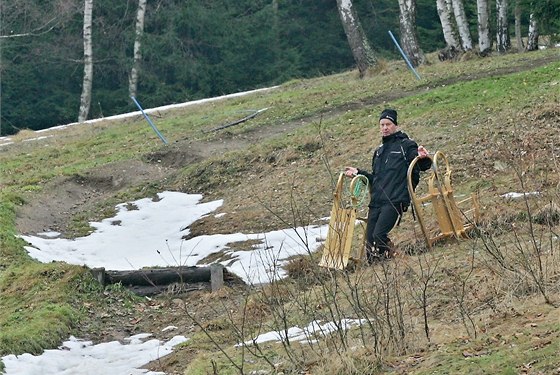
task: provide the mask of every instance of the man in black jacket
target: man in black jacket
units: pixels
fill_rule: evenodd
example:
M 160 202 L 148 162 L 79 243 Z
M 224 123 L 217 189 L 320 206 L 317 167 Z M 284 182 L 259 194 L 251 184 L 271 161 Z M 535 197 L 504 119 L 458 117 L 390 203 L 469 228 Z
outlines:
M 420 170 L 424 171 L 430 168 L 432 161 L 428 156 L 428 152 L 423 146 L 419 146 L 403 132 L 399 129 L 397 121 L 397 112 L 392 109 L 386 109 L 380 114 L 379 123 L 382 139 L 382 143 L 374 152 L 372 160 L 372 173 L 353 167 L 345 167 L 345 174 L 348 178 L 360 174 L 365 176 L 369 179 L 371 196 L 368 214 L 366 232 L 366 249 L 367 259 L 370 264 L 379 258 L 385 258 L 392 256 L 392 244 L 388 236 L 410 204 L 407 181 L 407 172 L 410 164 L 416 156 L 421 157 L 413 171 L 412 177 L 414 188 L 418 184 L 420 177 Z

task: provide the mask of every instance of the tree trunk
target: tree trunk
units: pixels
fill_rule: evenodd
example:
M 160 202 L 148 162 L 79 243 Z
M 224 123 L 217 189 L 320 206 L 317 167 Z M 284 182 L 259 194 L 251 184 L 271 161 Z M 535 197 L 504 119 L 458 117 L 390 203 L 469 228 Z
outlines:
M 477 10 L 478 32 L 478 41 L 479 51 L 482 56 L 486 55 L 490 52 L 491 48 L 491 42 L 489 24 L 489 11 L 488 0 L 477 0 Z
M 143 34 L 144 28 L 144 24 L 146 5 L 147 0 L 138 0 L 138 6 L 136 20 L 135 32 L 134 53 L 134 57 L 133 64 L 130 75 L 129 80 L 129 95 L 136 97 L 137 91 L 138 77 L 138 73 L 142 57 L 141 48 L 141 41 Z
M 472 39 L 470 34 L 469 27 L 464 8 L 463 0 L 452 0 L 452 5 L 459 34 L 461 38 L 463 50 L 466 51 L 472 50 Z
M 539 35 L 538 26 L 538 22 L 533 12 L 530 15 L 529 25 L 528 36 L 527 46 L 526 50 L 531 51 L 538 50 L 538 41 Z
M 167 285 L 176 282 L 190 283 L 205 282 L 211 282 L 211 273 L 209 267 L 200 268 L 198 267 L 179 267 L 175 268 L 162 268 L 127 271 L 105 271 L 105 281 L 110 284 L 120 283 L 126 286 L 132 285 L 137 286 L 158 286 Z
M 93 73 L 92 41 L 92 18 L 93 0 L 85 0 L 84 7 L 83 39 L 84 49 L 84 71 L 82 92 L 81 96 L 78 122 L 84 122 L 88 117 L 91 101 L 91 97 Z
M 519 2 L 521 0 L 516 0 L 514 8 L 515 26 L 515 34 L 517 49 L 517 51 L 521 51 L 524 49 L 521 32 L 521 8 Z
M 426 59 L 423 52 L 419 46 L 416 25 L 416 0 L 399 0 L 400 17 L 399 18 L 402 49 L 408 57 L 412 65 L 416 67 L 424 63 Z
M 448 0 L 436 0 L 437 9 L 445 41 L 448 48 L 454 49 L 461 52 L 461 47 L 453 28 L 453 22 L 451 16 L 452 15 L 451 10 L 450 4 Z
M 497 22 L 496 26 L 497 34 L 497 43 L 496 48 L 498 52 L 504 52 L 508 51 L 510 47 L 509 28 L 507 14 L 508 3 L 507 0 L 496 0 L 497 16 Z
M 361 77 L 363 77 L 367 69 L 375 65 L 376 61 L 375 55 L 363 30 L 360 22 L 355 11 L 351 0 L 337 0 L 337 6 L 344 30 Z

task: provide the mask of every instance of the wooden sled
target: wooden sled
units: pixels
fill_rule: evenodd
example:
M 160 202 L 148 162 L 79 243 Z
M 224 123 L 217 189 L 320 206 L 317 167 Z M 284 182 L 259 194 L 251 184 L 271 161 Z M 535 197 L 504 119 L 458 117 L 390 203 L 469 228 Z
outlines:
M 324 267 L 342 270 L 347 266 L 350 258 L 355 226 L 357 220 L 365 222 L 365 219 L 357 217 L 357 211 L 361 195 L 365 192 L 369 195 L 368 182 L 366 176 L 360 175 L 353 178 L 350 183 L 350 204 L 345 204 L 344 194 L 344 182 L 346 178 L 342 172 L 339 176 L 334 193 L 334 201 L 331 213 L 328 232 L 323 251 L 322 258 L 318 265 Z M 363 255 L 363 248 L 358 255 L 358 259 L 362 259 Z
M 409 194 L 411 198 L 411 202 L 427 246 L 430 250 L 434 243 L 444 238 L 453 237 L 459 239 L 468 237 L 468 233 L 480 221 L 480 212 L 478 198 L 476 194 L 458 202 L 456 201 L 451 183 L 451 170 L 447 158 L 442 152 L 438 151 L 433 158 L 431 173 L 427 178 L 427 193 L 420 196 L 415 192 L 412 182 L 412 172 L 419 158 L 415 158 L 410 164 L 407 175 Z M 434 213 L 430 216 L 426 207 L 431 204 Z M 470 203 L 469 207 L 465 209 L 460 208 Z

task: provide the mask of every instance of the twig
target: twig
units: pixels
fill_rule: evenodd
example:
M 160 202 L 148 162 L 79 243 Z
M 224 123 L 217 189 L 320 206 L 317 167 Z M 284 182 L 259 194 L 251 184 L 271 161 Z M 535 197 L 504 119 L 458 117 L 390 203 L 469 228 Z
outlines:
M 256 111 L 253 113 L 241 119 L 209 130 L 203 132 L 212 132 L 224 129 L 244 122 L 250 119 L 255 117 L 260 113 L 265 111 L 269 108 L 268 107 Z

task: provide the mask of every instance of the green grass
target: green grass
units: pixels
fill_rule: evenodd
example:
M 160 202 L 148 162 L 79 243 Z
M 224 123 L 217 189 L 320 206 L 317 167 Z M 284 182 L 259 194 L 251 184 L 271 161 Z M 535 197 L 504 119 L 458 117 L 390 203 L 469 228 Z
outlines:
M 74 301 L 84 296 L 76 296 L 75 292 L 83 281 L 85 270 L 79 267 L 56 264 L 41 264 L 34 262 L 28 261 L 18 265 L 12 265 L 4 270 L 0 278 L 0 284 L 2 288 L 2 297 L 0 305 L 0 354 L 29 352 L 34 354 L 41 353 L 44 348 L 57 346 L 64 339 L 68 337 L 72 326 L 79 321 L 79 312 L 74 305 Z
M 28 259 L 27 255 L 23 252 L 23 242 L 16 237 L 16 233 L 14 225 L 15 219 L 15 207 L 24 203 L 24 201 L 18 196 L 7 191 L 0 193 L 0 261 L 0 271 L 10 265 L 21 261 L 24 259 Z
M 551 96 L 553 100 L 560 96 L 558 90 L 554 90 L 555 86 L 559 84 L 558 73 L 560 62 L 556 62 L 543 67 L 534 69 L 529 72 L 522 72 L 500 77 L 491 77 L 469 82 L 458 83 L 440 88 L 426 93 L 404 99 L 398 102 L 406 106 L 411 106 L 415 108 L 410 114 L 413 118 L 426 111 L 427 106 L 436 113 L 451 113 L 454 117 L 468 114 L 474 115 L 489 111 L 491 115 L 497 108 L 504 107 L 509 108 L 509 104 L 515 102 L 517 110 L 521 110 L 532 104 L 546 94 Z

